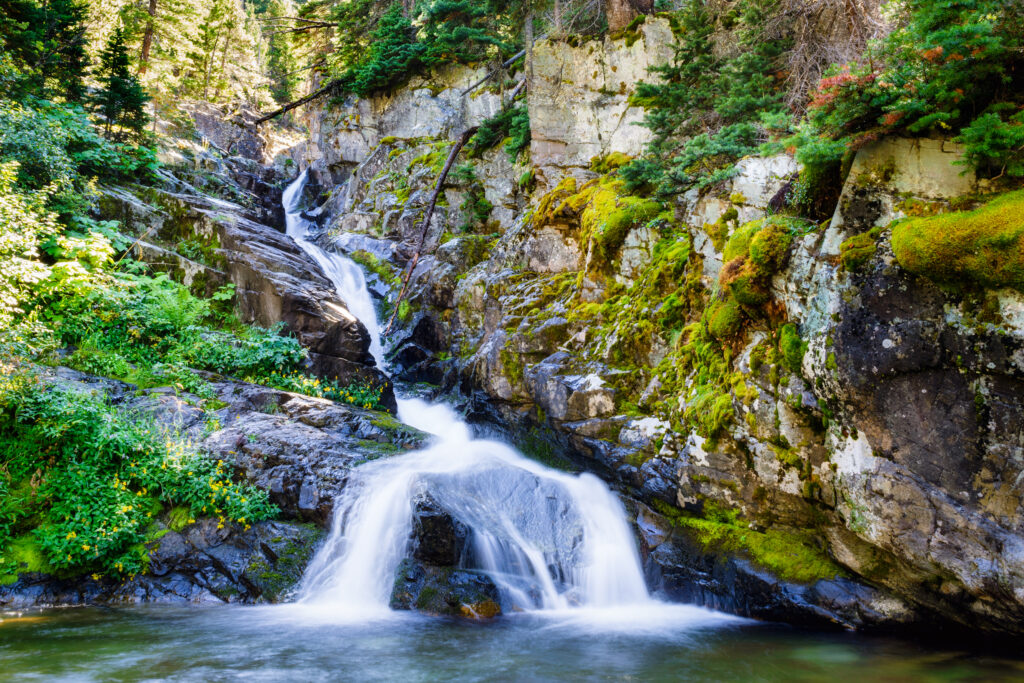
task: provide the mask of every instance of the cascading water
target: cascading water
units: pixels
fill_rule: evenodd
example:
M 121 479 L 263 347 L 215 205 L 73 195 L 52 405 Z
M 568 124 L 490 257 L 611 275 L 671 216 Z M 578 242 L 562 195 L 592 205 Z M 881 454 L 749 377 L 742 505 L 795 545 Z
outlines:
M 306 573 L 299 602 L 350 614 L 386 612 L 396 568 L 407 553 L 416 497 L 426 493 L 471 530 L 475 568 L 488 572 L 509 605 L 522 610 L 562 610 L 572 607 L 606 608 L 662 606 L 648 595 L 635 543 L 622 505 L 599 479 L 589 474 L 574 476 L 543 467 L 500 442 L 472 438 L 469 427 L 446 405 L 399 398 L 399 417 L 407 424 L 437 436 L 432 445 L 419 451 L 372 462 L 357 468 L 336 504 L 332 532 Z M 374 307 L 360 268 L 342 255 L 326 252 L 306 238 L 310 223 L 299 213 L 299 198 L 306 180 L 305 171 L 283 194 L 288 234 L 321 265 L 352 312 L 366 325 L 373 340 L 373 355 L 382 363 L 380 333 Z

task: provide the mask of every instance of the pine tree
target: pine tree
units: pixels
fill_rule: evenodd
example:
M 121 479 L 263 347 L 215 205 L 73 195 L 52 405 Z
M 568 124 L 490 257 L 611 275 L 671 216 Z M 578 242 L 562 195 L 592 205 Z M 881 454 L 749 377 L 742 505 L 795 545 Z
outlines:
M 122 137 L 122 131 L 137 134 L 141 133 L 149 119 L 144 108 L 149 99 L 141 85 L 131 71 L 131 65 L 123 27 L 118 26 L 108 40 L 100 56 L 100 67 L 96 76 L 102 88 L 92 97 L 94 109 L 104 118 L 105 137 Z
M 22 92 L 10 93 L 15 96 L 30 93 L 43 97 L 61 96 L 69 101 L 80 101 L 84 93 L 83 79 L 88 67 L 86 23 L 89 6 L 82 0 L 0 0 L 0 42 L 10 54 L 24 77 L 20 82 Z

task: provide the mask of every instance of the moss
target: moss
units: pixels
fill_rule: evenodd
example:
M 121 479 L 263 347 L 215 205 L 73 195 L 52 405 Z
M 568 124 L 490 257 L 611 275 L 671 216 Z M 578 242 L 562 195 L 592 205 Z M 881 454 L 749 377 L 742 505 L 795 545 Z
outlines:
M 774 272 L 782 267 L 787 256 L 792 240 L 792 235 L 785 225 L 775 222 L 770 222 L 754 234 L 749 243 L 749 260 L 762 269 Z
M 725 340 L 735 336 L 740 332 L 744 317 L 738 301 L 730 297 L 725 299 L 714 302 L 707 312 L 706 318 L 708 329 L 712 336 L 720 340 Z
M 420 592 L 415 601 L 415 606 L 419 609 L 425 609 L 430 606 L 438 595 L 438 591 L 435 587 L 429 586 L 425 586 Z
M 802 361 L 807 349 L 807 343 L 801 339 L 797 326 L 792 323 L 787 323 L 780 328 L 779 337 L 779 347 L 783 357 L 785 364 L 791 372 L 799 373 L 802 365 Z
M 911 272 L 942 283 L 960 284 L 964 281 L 987 288 L 1011 287 L 1024 292 L 1024 189 L 1001 195 L 973 211 L 948 213 L 935 216 L 905 219 L 893 225 L 892 240 L 893 251 L 900 265 Z
M 877 250 L 877 240 L 881 232 L 881 228 L 876 227 L 867 232 L 851 236 L 842 242 L 840 246 L 840 261 L 844 269 L 851 272 L 859 271 L 875 254 Z
M 833 352 L 829 352 L 826 358 L 825 367 L 829 370 L 834 371 L 838 370 L 838 366 L 835 353 Z
M 692 516 L 660 503 L 659 510 L 669 518 L 671 523 L 706 552 L 721 556 L 735 555 L 746 558 L 757 566 L 786 581 L 809 584 L 843 575 L 843 571 L 814 541 L 810 535 L 795 531 L 771 528 L 764 531 L 756 531 L 749 528 L 741 521 L 737 510 L 725 510 L 706 503 L 704 517 Z
M 43 550 L 33 534 L 26 533 L 13 539 L 7 544 L 0 567 L 0 585 L 8 585 L 14 583 L 22 573 L 55 574 L 54 570 L 47 561 Z
M 170 509 L 167 516 L 167 525 L 170 530 L 176 532 L 180 532 L 187 526 L 194 521 L 190 509 L 183 506 L 178 506 Z
M 361 266 L 366 270 L 377 275 L 383 282 L 394 285 L 400 284 L 401 277 L 394 267 L 389 263 L 379 258 L 370 252 L 359 250 L 349 254 L 350 259 Z
M 597 155 L 591 159 L 590 165 L 590 169 L 595 172 L 603 175 L 615 170 L 632 161 L 632 157 L 622 152 L 612 152 L 603 157 Z

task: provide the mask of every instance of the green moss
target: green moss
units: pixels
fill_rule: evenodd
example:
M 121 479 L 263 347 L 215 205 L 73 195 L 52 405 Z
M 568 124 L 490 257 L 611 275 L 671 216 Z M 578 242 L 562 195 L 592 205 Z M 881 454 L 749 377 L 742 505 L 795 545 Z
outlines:
M 180 532 L 187 526 L 194 521 L 191 512 L 188 507 L 178 506 L 173 508 L 168 512 L 167 521 L 167 525 L 171 531 Z
M 708 310 L 706 318 L 708 329 L 712 336 L 720 340 L 728 339 L 735 336 L 740 332 L 743 321 L 743 314 L 738 301 L 734 298 L 729 297 L 724 300 L 715 301 Z
M 828 370 L 835 371 L 838 369 L 838 366 L 835 353 L 833 352 L 829 352 L 826 358 L 825 366 Z
M 787 323 L 780 328 L 779 337 L 779 347 L 781 352 L 786 366 L 794 373 L 799 373 L 801 369 L 803 356 L 805 355 L 807 348 L 807 343 L 801 339 L 797 326 L 792 323 Z
M 377 275 L 383 282 L 394 285 L 400 284 L 401 280 L 401 276 L 391 264 L 366 251 L 358 250 L 349 254 L 351 260 L 363 267 L 366 270 Z
M 759 567 L 786 581 L 809 584 L 843 575 L 843 570 L 821 549 L 817 547 L 809 535 L 795 531 L 772 528 L 762 532 L 750 529 L 741 521 L 737 510 L 725 510 L 706 503 L 704 518 L 689 515 L 662 503 L 656 507 L 671 520 L 674 526 L 682 531 L 706 552 L 721 556 L 733 555 L 743 557 Z
M 876 227 L 867 232 L 851 236 L 842 242 L 840 246 L 840 261 L 844 269 L 851 272 L 855 272 L 859 270 L 873 257 L 877 250 L 877 239 L 881 232 L 881 228 Z
M 787 256 L 792 240 L 792 235 L 786 226 L 777 222 L 770 222 L 754 234 L 749 243 L 749 260 L 762 269 L 774 272 L 782 267 Z
M 11 540 L 7 545 L 0 566 L 0 585 L 8 585 L 15 582 L 21 573 L 55 574 L 55 570 L 50 565 L 45 558 L 44 551 L 33 534 L 26 533 Z
M 594 172 L 602 174 L 606 174 L 632 161 L 632 157 L 622 152 L 612 152 L 603 157 L 597 155 L 591 159 L 590 168 Z
M 892 246 L 898 262 L 909 271 L 942 283 L 958 284 L 966 282 L 989 288 L 1012 287 L 1024 292 L 1024 190 L 1003 194 L 973 211 L 948 213 L 935 216 L 905 219 L 893 225 Z

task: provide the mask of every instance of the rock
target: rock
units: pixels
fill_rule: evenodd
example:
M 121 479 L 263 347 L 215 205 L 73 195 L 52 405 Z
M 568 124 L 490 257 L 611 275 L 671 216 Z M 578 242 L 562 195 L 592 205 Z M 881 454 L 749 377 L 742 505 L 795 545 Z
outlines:
M 531 158 L 546 186 L 552 187 L 557 183 L 558 170 L 569 167 L 588 168 L 592 158 L 616 152 L 639 157 L 650 137 L 650 131 L 640 125 L 644 115 L 642 108 L 629 105 L 629 96 L 636 82 L 648 79 L 648 68 L 671 61 L 671 28 L 664 18 L 648 18 L 638 30 L 638 40 L 605 38 L 591 39 L 574 47 L 566 41 L 553 39 L 538 41 L 533 52 L 534 79 L 528 92 L 531 127 Z
M 413 558 L 425 564 L 440 567 L 453 567 L 459 564 L 466 551 L 466 546 L 469 530 L 464 524 L 454 518 L 427 495 L 422 497 L 415 505 L 413 520 L 412 540 L 411 545 Z
M 390 601 L 390 608 L 400 610 L 414 610 L 428 614 L 442 616 L 455 616 L 476 619 L 488 619 L 501 615 L 500 596 L 494 583 L 483 573 L 446 567 L 428 566 L 406 558 L 398 567 Z
M 122 584 L 110 578 L 73 577 L 61 578 L 38 574 L 22 574 L 14 584 L 0 586 L 0 607 L 11 608 L 152 603 L 198 604 L 279 602 L 288 599 L 319 543 L 322 532 L 310 526 L 285 522 L 260 522 L 247 529 L 233 523 L 219 528 L 217 519 L 204 518 L 178 531 L 164 530 L 157 540 L 147 544 L 151 551 L 149 570 Z

